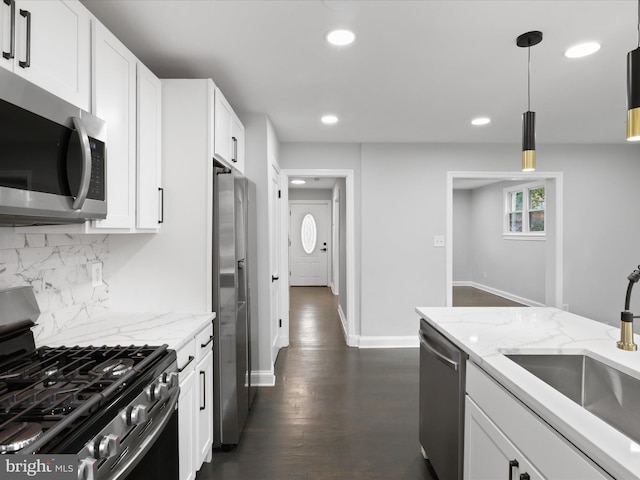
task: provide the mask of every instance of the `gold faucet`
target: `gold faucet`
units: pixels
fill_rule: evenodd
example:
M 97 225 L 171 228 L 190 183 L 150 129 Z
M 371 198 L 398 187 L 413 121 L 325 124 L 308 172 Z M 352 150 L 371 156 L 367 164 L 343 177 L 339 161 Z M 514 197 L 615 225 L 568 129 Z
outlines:
M 617 343 L 617 348 L 627 351 L 637 351 L 637 346 L 634 342 L 633 323 L 634 317 L 633 313 L 629 311 L 631 292 L 634 284 L 640 280 L 640 264 L 637 269 L 632 272 L 628 277 L 629 282 L 626 294 L 625 305 L 625 309 L 621 314 L 621 339 Z
M 633 322 L 634 317 L 632 313 L 628 311 L 623 311 L 621 315 L 621 339 L 617 343 L 617 348 L 628 351 L 636 351 L 638 346 L 634 343 Z

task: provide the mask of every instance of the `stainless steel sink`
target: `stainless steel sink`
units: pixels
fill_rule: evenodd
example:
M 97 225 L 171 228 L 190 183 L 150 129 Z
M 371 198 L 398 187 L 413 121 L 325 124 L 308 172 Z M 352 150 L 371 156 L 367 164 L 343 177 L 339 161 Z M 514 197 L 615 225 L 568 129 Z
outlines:
M 539 354 L 508 354 L 507 357 L 573 401 L 640 444 L 640 380 L 585 355 Z

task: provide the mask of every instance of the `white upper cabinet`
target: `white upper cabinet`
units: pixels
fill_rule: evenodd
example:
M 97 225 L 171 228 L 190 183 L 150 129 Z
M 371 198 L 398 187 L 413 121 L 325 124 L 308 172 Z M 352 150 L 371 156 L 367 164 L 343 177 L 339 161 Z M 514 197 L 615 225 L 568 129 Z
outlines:
M 235 113 L 234 112 L 232 120 L 232 162 L 241 173 L 244 173 L 245 163 L 245 128 Z
M 136 77 L 137 59 L 116 37 L 99 22 L 94 20 L 93 41 L 92 70 L 93 83 L 92 112 L 107 123 L 107 197 L 108 213 L 106 219 L 93 222 L 93 227 L 99 229 L 120 229 L 131 230 L 135 228 L 136 190 Z
M 227 166 L 231 168 L 237 169 L 240 173 L 244 173 L 244 128 L 240 121 L 219 88 L 216 87 L 214 98 L 214 139 L 213 150 L 215 158 Z M 242 162 L 239 158 L 239 153 L 242 153 Z
M 161 106 L 162 102 L 161 87 L 161 81 L 147 68 L 138 61 L 137 68 L 137 191 L 136 229 L 141 230 L 158 230 L 163 220 L 163 208 L 164 192 L 161 187 Z
M 85 110 L 90 110 L 90 13 L 76 0 L 1 0 L 0 5 L 0 40 L 2 44 L 2 53 L 0 64 L 31 82 Z

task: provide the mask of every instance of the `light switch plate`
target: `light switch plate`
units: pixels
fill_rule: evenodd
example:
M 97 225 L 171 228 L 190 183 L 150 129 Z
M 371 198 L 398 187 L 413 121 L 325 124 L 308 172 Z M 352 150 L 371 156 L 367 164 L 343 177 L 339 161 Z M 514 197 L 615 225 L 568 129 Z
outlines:
M 437 235 L 435 236 L 434 237 L 434 241 L 433 243 L 434 247 L 444 247 L 445 245 L 445 237 L 442 235 Z

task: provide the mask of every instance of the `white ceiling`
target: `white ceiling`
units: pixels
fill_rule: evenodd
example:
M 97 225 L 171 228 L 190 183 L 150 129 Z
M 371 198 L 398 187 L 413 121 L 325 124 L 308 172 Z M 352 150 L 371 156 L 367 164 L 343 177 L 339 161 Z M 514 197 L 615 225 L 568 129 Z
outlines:
M 539 29 L 545 34 L 542 43 L 531 49 L 532 110 L 537 112 L 537 144 L 550 143 L 624 143 L 626 112 L 626 53 L 637 46 L 637 0 L 567 0 L 497 1 L 311 0 L 177 1 L 165 0 L 82 0 L 85 5 L 160 77 L 213 78 L 237 112 L 265 112 L 271 119 L 281 142 L 481 142 L 520 143 L 522 114 L 527 108 L 527 51 L 514 45 L 518 34 Z M 570 61 L 562 55 L 567 47 L 591 39 L 602 43 L 601 51 L 590 57 Z M 358 35 L 351 47 L 335 48 L 324 42 L 325 32 L 338 27 L 350 28 Z M 472 127 L 469 120 L 478 115 L 490 115 L 493 123 L 484 127 Z M 323 126 L 318 117 L 331 111 L 341 118 L 337 125 Z

